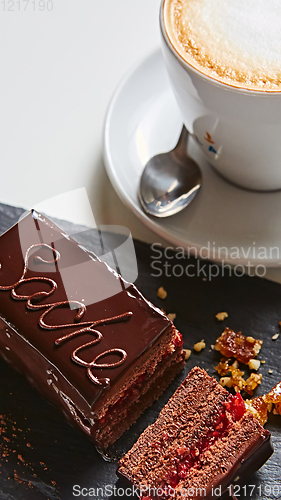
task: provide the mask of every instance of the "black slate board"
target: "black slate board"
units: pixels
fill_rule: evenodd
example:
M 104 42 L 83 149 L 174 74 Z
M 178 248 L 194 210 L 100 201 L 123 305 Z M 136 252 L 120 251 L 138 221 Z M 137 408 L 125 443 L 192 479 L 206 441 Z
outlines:
M 61 415 L 32 389 L 24 378 L 0 361 L 0 500 L 68 500 L 72 498 L 119 498 L 123 492 L 116 490 L 125 486 L 115 477 L 116 464 L 104 461 L 84 435 L 65 423 Z M 184 348 L 191 348 L 195 342 L 205 338 L 207 348 L 199 354 L 193 353 L 186 365 L 185 371 L 174 381 L 165 393 L 139 420 L 126 434 L 115 448 L 120 451 L 131 446 L 144 428 L 155 420 L 157 414 L 192 367 L 198 365 L 209 370 L 209 374 L 215 375 L 214 367 L 221 356 L 209 349 L 225 325 L 264 340 L 260 358 L 267 360 L 260 370 L 263 375 L 262 386 L 256 391 L 255 395 L 264 393 L 281 380 L 280 352 L 281 338 L 273 343 L 271 336 L 279 332 L 278 325 L 281 318 L 281 285 L 260 278 L 219 276 L 210 281 L 197 277 L 152 277 L 155 272 L 151 267 L 153 251 L 150 246 L 135 240 L 139 274 L 136 284 L 143 294 L 159 307 L 177 314 L 175 324 L 184 335 Z M 272 433 L 275 453 L 263 468 L 248 480 L 253 487 L 236 493 L 237 498 L 270 499 L 281 498 L 281 416 L 270 415 L 267 427 Z M 17 221 L 24 210 L 0 204 L 0 234 Z M 100 245 L 97 234 L 92 230 L 79 235 L 80 242 L 93 251 Z M 197 264 L 195 259 L 176 259 L 170 250 L 168 264 Z M 226 310 L 230 317 L 221 324 L 215 318 L 215 313 Z M 156 292 L 159 286 L 163 286 L 169 294 L 164 302 L 159 299 Z M 74 229 L 72 224 L 65 222 L 59 224 L 65 230 Z M 122 498 L 132 498 L 125 494 Z M 269 369 L 273 370 L 272 374 L 267 373 Z M 78 495 L 79 490 L 85 495 Z

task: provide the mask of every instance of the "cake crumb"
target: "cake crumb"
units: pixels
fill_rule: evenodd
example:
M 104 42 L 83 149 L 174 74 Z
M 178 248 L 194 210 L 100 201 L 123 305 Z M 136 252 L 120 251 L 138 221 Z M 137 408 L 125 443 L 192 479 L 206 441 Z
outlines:
M 200 352 L 202 350 L 206 347 L 206 344 L 204 340 L 201 341 L 195 344 L 194 345 L 193 347 L 196 352 Z
M 261 360 L 261 364 L 265 364 L 266 361 L 265 360 Z
M 157 292 L 157 296 L 161 299 L 163 300 L 166 299 L 167 295 L 167 294 L 166 290 L 162 287 L 159 287 Z
M 173 323 L 174 319 L 175 321 L 176 315 L 175 313 L 170 313 L 168 314 L 167 315 L 168 319 L 172 321 Z
M 217 313 L 215 317 L 216 317 L 218 321 L 222 321 L 228 317 L 228 313 L 226 312 L 220 312 L 218 313 Z
M 271 370 L 270 368 L 268 371 L 269 374 L 272 374 L 273 372 L 272 368 Z
M 183 350 L 185 354 L 185 360 L 188 360 L 191 354 L 191 350 L 187 349 L 183 349 Z
M 277 333 L 273 335 L 272 338 L 273 341 L 278 339 L 279 335 L 279 333 Z

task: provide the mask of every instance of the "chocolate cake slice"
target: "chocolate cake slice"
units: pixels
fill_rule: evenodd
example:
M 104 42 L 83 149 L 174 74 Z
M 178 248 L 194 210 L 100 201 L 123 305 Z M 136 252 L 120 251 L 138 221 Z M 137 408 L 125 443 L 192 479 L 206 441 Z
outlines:
M 273 452 L 269 432 L 263 428 L 250 412 L 246 411 L 244 401 L 238 392 L 234 397 L 202 369 L 195 367 L 190 373 L 160 413 L 157 421 L 146 429 L 132 448 L 121 460 L 117 475 L 137 488 L 142 499 L 175 498 L 184 498 L 188 499 L 220 497 L 229 487 L 229 497 L 232 483 L 241 484 L 255 471 L 260 468 Z
M 126 283 L 119 275 L 93 254 L 78 244 L 43 215 L 32 212 L 0 237 L 0 353 L 5 360 L 22 372 L 44 397 L 61 409 L 70 422 L 79 426 L 103 452 L 122 435 L 147 407 L 160 395 L 184 364 L 181 335 L 166 316 L 143 297 L 134 285 Z

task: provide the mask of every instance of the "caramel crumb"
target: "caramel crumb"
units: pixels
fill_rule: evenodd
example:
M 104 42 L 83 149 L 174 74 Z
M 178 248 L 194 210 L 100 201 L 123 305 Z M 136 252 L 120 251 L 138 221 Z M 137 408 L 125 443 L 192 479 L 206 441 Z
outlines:
M 235 392 L 239 392 L 245 388 L 247 384 L 243 377 L 244 376 L 244 372 L 243 372 L 238 368 L 236 368 L 232 370 L 232 374 L 231 379 L 233 387 L 235 391 Z
M 281 403 L 279 402 L 280 403 L 275 403 L 275 407 L 274 410 L 276 412 L 275 414 L 281 415 Z
M 158 291 L 157 292 L 158 297 L 163 300 L 166 299 L 167 295 L 167 294 L 166 290 L 162 287 L 159 287 Z
M 278 339 L 279 335 L 279 333 L 276 333 L 276 334 L 272 336 L 272 339 L 273 341 Z
M 172 321 L 173 323 L 174 319 L 175 321 L 176 315 L 175 313 L 170 313 L 168 314 L 167 315 L 168 319 Z
M 267 404 L 267 411 L 270 413 L 271 412 L 273 407 L 273 403 L 271 402 Z
M 216 317 L 218 321 L 222 321 L 228 317 L 228 313 L 226 312 L 220 312 L 218 313 L 217 313 L 215 317 Z
M 250 336 L 246 337 L 239 332 L 235 332 L 229 328 L 225 328 L 225 329 L 221 336 L 216 340 L 215 349 L 221 352 L 222 355 L 226 357 L 234 357 L 240 362 L 247 364 L 252 359 L 256 357 L 260 350 L 263 342 L 261 340 L 257 340 Z
M 200 352 L 202 350 L 206 347 L 206 344 L 204 340 L 201 341 L 195 344 L 194 345 L 193 347 L 196 352 Z
M 275 386 L 274 386 L 270 392 L 264 396 L 264 399 L 267 403 L 271 402 L 275 404 L 277 403 L 277 404 L 281 403 L 281 382 L 280 382 Z
M 183 349 L 183 350 L 185 354 L 185 360 L 188 360 L 191 354 L 191 350 L 187 349 Z
M 246 380 L 246 385 L 244 389 L 249 395 L 253 395 L 253 391 L 257 388 L 257 386 L 261 384 L 262 374 L 251 373 L 250 377 Z
M 245 400 L 245 405 L 248 411 L 250 411 L 260 423 L 262 425 L 264 425 L 267 421 L 268 408 L 268 404 L 263 400 L 265 399 L 261 396 L 250 400 Z

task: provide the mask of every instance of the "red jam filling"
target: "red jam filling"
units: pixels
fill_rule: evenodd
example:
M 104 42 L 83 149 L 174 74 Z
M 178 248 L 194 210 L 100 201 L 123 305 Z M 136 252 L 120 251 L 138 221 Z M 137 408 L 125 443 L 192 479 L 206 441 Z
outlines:
M 150 379 L 151 373 L 145 372 L 139 376 L 131 387 L 124 391 L 121 397 L 112 405 L 110 405 L 105 415 L 99 421 L 99 425 L 104 425 L 109 417 L 114 415 L 117 412 L 119 412 L 120 406 L 126 399 L 126 403 L 133 402 L 138 399 L 140 393 L 140 389 L 142 385 L 144 380 Z M 175 350 L 183 345 L 183 340 L 182 335 L 178 331 L 176 337 L 172 340 L 171 345 L 174 349 L 173 351 L 169 350 L 165 351 L 165 352 L 160 362 L 169 355 L 172 355 L 175 351 Z
M 230 395 L 227 402 L 225 402 L 217 420 L 211 424 L 204 437 L 202 437 L 193 444 L 191 448 L 186 447 L 183 445 L 176 450 L 176 457 L 174 458 L 173 465 L 167 473 L 161 484 L 162 490 L 166 487 L 175 488 L 181 480 L 185 479 L 189 470 L 193 467 L 200 469 L 201 467 L 201 455 L 213 444 L 219 439 L 227 435 L 234 422 L 240 420 L 245 413 L 246 409 L 244 401 L 239 392 L 235 395 Z

